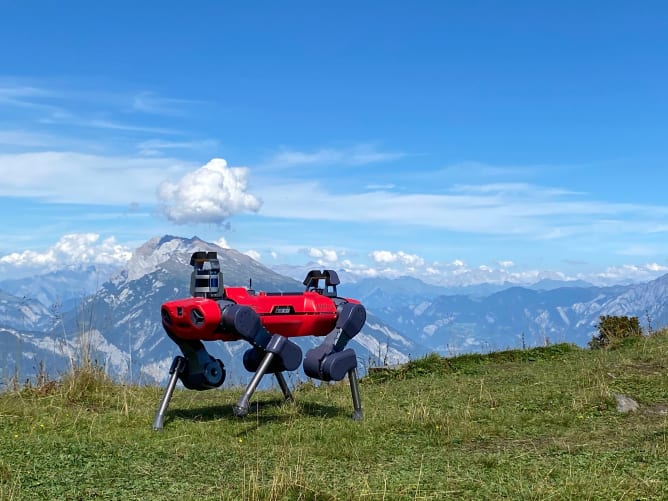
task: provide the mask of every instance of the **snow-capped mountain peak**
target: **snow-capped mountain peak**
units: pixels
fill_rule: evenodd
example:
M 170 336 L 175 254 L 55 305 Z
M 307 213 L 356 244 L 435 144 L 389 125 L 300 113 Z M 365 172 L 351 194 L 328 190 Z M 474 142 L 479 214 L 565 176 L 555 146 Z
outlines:
M 218 251 L 223 249 L 213 244 L 206 242 L 195 236 L 189 239 L 166 235 L 161 237 L 155 237 L 146 242 L 135 251 L 123 270 L 114 280 L 115 285 L 125 282 L 138 279 L 159 269 L 162 264 L 170 260 L 175 260 L 185 266 L 189 265 L 189 256 L 196 251 Z

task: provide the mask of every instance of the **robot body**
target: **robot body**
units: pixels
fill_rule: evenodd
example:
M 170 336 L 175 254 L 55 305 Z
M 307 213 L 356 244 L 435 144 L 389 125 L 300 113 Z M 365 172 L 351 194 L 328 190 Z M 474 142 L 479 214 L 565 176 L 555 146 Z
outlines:
M 234 408 L 235 416 L 247 415 L 250 398 L 265 373 L 274 374 L 287 400 L 293 399 L 281 372 L 295 370 L 302 362 L 301 349 L 288 338 L 304 336 L 325 336 L 321 345 L 307 352 L 303 362 L 306 375 L 325 381 L 340 380 L 348 374 L 350 382 L 354 408 L 353 419 L 358 420 L 363 418 L 356 372 L 357 362 L 354 350 L 344 349 L 349 340 L 360 331 L 366 321 L 366 311 L 358 300 L 338 297 L 335 286 L 340 283 L 337 274 L 333 270 L 310 271 L 303 283 L 307 289 L 302 293 L 254 292 L 242 287 L 224 287 L 216 252 L 197 252 L 190 258 L 194 270 L 191 276 L 191 297 L 167 302 L 162 305 L 161 312 L 163 326 L 167 334 L 181 349 L 183 357 L 176 357 L 170 369 L 170 380 L 155 418 L 153 427 L 156 431 L 162 429 L 166 409 L 178 377 L 188 389 L 205 390 L 223 385 L 225 375 L 224 364 L 207 353 L 202 341 L 226 341 L 245 340 L 253 346 L 243 354 L 244 367 L 254 374 L 242 397 Z

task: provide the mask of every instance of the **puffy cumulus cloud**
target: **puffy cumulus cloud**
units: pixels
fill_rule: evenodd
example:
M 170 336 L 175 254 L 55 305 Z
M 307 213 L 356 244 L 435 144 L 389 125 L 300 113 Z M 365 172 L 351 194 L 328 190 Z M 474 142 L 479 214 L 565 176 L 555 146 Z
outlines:
M 204 223 L 212 223 L 221 224 L 229 217 L 244 211 L 256 212 L 260 209 L 261 201 L 253 195 L 247 192 L 247 179 L 248 169 L 241 167 L 229 167 L 224 159 L 215 158 L 193 172 L 187 173 L 177 183 L 163 182 L 158 189 L 158 198 L 161 203 L 163 212 L 168 219 L 177 224 Z
M 250 249 L 252 250 L 245 251 L 244 254 L 256 261 L 260 261 L 261 259 L 261 255 L 258 251 L 254 250 Z
M 107 264 L 112 265 L 125 263 L 130 259 L 132 252 L 126 247 L 116 242 L 113 236 L 100 241 L 100 235 L 93 233 L 84 233 L 82 234 L 71 234 L 63 235 L 54 245 L 43 252 L 28 250 L 8 254 L 0 258 L 1 264 L 17 267 L 43 267 L 50 270 L 77 264 Z
M 389 251 L 381 250 L 371 251 L 370 256 L 374 262 L 379 263 L 390 263 L 396 261 L 396 255 Z
M 228 243 L 224 237 L 220 237 L 219 239 L 213 242 L 215 244 L 222 248 L 227 249 L 231 248 L 230 247 Z
M 503 268 L 509 268 L 514 266 L 514 262 L 509 260 L 498 261 L 499 266 Z
M 379 276 L 379 270 L 373 267 L 368 266 L 366 263 L 355 263 L 349 259 L 342 259 L 338 264 L 339 268 L 343 271 L 357 277 L 374 277 Z
M 384 250 L 378 250 L 370 252 L 370 256 L 377 264 L 387 264 L 396 263 L 411 267 L 418 267 L 424 265 L 424 259 L 417 255 L 413 254 L 409 254 L 402 251 L 395 253 Z
M 309 256 L 317 259 L 319 264 L 328 263 L 335 263 L 338 261 L 339 257 L 336 250 L 331 249 L 327 249 L 309 248 L 307 252 Z

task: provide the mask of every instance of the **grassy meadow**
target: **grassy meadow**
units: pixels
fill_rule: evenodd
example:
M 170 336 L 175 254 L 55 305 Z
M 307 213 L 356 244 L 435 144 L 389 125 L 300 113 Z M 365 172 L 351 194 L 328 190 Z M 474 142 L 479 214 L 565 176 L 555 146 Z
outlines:
M 352 406 L 348 382 L 320 386 L 304 383 L 294 390 L 296 404 L 282 403 L 279 390 L 256 392 L 250 414 L 244 420 L 233 417 L 232 406 L 241 393 L 240 388 L 199 392 L 177 389 L 167 413 L 164 431 L 153 432 L 151 425 L 163 388 L 115 385 L 96 370 L 78 370 L 58 381 L 0 394 L 0 500 L 178 499 L 183 500 L 294 500 L 579 499 L 668 499 L 668 336 L 666 332 L 628 341 L 614 349 L 586 350 L 567 345 L 446 358 L 431 355 L 389 372 L 378 371 L 360 380 L 365 419 L 357 423 L 349 418 Z M 638 411 L 624 415 L 616 410 L 615 393 L 631 397 L 641 405 Z

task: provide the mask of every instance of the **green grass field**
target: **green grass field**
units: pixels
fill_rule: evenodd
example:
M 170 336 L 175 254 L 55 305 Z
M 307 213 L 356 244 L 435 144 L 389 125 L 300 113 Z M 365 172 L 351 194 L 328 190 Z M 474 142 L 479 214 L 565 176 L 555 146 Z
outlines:
M 81 371 L 57 382 L 0 395 L 0 500 L 176 499 L 302 499 L 306 500 L 445 499 L 668 499 L 668 335 L 664 334 L 629 341 L 615 350 L 583 350 L 569 345 L 450 358 L 426 357 L 394 371 L 374 373 L 360 381 L 365 418 L 361 423 L 349 419 L 352 407 L 348 384 L 315 386 L 305 383 L 294 391 L 296 404 L 282 404 L 279 391 L 256 393 L 251 412 L 244 420 L 233 417 L 231 408 L 241 390 L 176 391 L 162 433 L 150 429 L 163 388 L 114 385 L 95 372 Z M 624 415 L 616 411 L 615 392 L 638 400 L 640 410 Z

